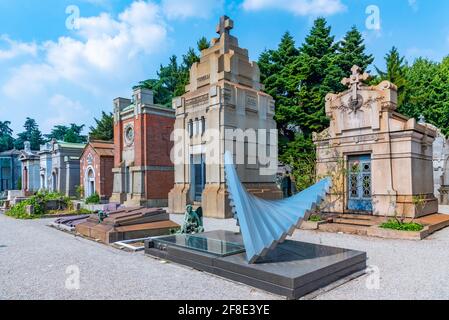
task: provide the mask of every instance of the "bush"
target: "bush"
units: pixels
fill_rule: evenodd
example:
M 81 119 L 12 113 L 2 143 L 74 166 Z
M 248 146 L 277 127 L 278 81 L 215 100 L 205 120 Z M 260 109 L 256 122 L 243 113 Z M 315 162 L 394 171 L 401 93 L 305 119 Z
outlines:
M 70 207 L 70 199 L 58 193 L 53 192 L 41 191 L 35 195 L 11 207 L 11 209 L 6 212 L 6 215 L 20 219 L 31 219 L 38 218 L 46 213 L 46 205 L 47 201 L 54 200 L 58 200 L 62 202 L 66 207 Z M 26 207 L 30 205 L 34 207 L 34 215 L 29 215 L 26 211 Z
M 418 232 L 422 230 L 423 230 L 424 226 L 420 224 L 412 222 L 408 223 L 401 222 L 395 219 L 390 219 L 389 221 L 380 225 L 381 228 L 388 229 L 403 231 L 409 231 Z
M 100 196 L 96 193 L 95 193 L 89 197 L 86 198 L 85 201 L 86 204 L 100 204 Z
M 308 221 L 315 222 L 319 222 L 324 220 L 321 217 L 321 216 L 314 214 L 310 216 Z

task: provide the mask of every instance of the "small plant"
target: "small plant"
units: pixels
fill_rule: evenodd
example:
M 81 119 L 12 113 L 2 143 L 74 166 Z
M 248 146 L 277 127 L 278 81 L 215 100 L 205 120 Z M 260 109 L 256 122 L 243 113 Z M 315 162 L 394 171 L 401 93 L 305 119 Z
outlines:
M 423 230 L 424 226 L 418 223 L 413 222 L 405 223 L 407 222 L 402 222 L 397 219 L 389 219 L 388 222 L 381 224 L 380 227 L 385 229 L 389 229 L 403 231 L 407 231 L 418 232 Z
M 81 184 L 81 186 L 76 186 L 75 191 L 77 201 L 78 200 L 82 199 L 84 196 L 84 188 Z
M 95 192 L 94 194 L 86 198 L 85 201 L 86 204 L 100 204 L 100 196 Z
M 314 214 L 310 216 L 308 220 L 309 221 L 314 222 L 318 222 L 323 221 L 323 220 L 320 215 Z

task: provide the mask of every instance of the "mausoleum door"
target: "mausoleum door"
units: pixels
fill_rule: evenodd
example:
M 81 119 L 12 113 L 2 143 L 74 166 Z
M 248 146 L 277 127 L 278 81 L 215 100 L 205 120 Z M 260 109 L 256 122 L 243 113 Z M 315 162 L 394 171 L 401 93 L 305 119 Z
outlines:
M 193 187 L 193 201 L 202 201 L 202 193 L 204 189 L 205 183 L 205 162 L 204 155 L 200 154 L 201 155 L 192 155 L 191 160 L 192 165 L 191 166 L 191 184 Z
M 354 212 L 362 212 L 371 213 L 373 209 L 372 202 L 372 192 L 371 161 L 371 156 L 369 155 L 348 156 L 348 210 Z

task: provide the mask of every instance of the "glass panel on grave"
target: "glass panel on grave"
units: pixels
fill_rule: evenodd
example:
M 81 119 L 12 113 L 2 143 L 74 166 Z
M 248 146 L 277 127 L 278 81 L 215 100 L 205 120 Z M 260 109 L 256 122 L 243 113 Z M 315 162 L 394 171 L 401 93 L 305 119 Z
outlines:
M 241 253 L 245 251 L 243 244 L 239 243 L 229 242 L 224 240 L 216 239 L 198 234 L 194 235 L 182 234 L 177 234 L 175 235 L 152 238 L 156 246 L 162 244 L 175 246 L 193 250 L 210 254 L 222 257 L 236 254 Z

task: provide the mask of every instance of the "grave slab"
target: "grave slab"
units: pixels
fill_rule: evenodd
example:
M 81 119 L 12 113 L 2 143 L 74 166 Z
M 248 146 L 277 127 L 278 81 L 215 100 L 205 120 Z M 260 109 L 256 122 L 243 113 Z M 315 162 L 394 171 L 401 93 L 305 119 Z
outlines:
M 364 252 L 288 240 L 280 244 L 255 264 L 248 264 L 241 235 L 233 232 L 218 230 L 195 235 L 176 235 L 152 238 L 145 241 L 145 253 L 166 260 L 188 266 L 192 268 L 245 284 L 292 299 L 297 299 L 343 278 L 365 269 L 367 257 Z

